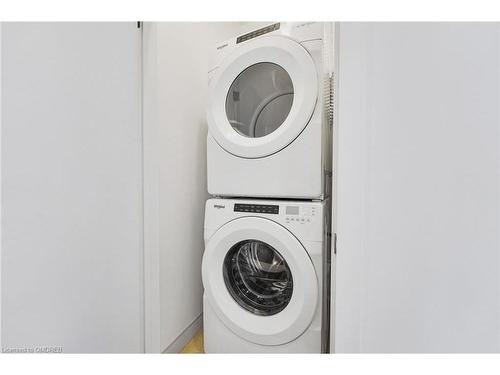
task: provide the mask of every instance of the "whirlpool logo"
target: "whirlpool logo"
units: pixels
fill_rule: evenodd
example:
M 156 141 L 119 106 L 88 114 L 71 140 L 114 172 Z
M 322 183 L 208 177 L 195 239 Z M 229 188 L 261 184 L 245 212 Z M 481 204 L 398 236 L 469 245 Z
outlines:
M 215 203 L 214 208 L 220 209 L 224 209 L 225 207 L 225 205 L 217 204 L 216 205 Z

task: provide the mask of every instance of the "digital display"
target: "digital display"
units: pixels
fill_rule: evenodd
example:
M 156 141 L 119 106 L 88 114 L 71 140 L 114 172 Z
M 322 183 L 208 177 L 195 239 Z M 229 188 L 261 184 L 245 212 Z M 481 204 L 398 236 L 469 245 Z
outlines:
M 280 23 L 275 23 L 275 24 L 256 30 L 243 35 L 238 37 L 236 42 L 237 44 L 248 40 L 265 34 L 279 29 L 280 27 Z
M 297 206 L 287 206 L 286 209 L 286 214 L 289 215 L 299 215 L 299 207 Z
M 234 211 L 237 212 L 247 212 L 258 213 L 275 214 L 279 214 L 279 206 L 277 205 L 272 205 L 250 204 L 242 204 L 236 203 L 234 206 Z

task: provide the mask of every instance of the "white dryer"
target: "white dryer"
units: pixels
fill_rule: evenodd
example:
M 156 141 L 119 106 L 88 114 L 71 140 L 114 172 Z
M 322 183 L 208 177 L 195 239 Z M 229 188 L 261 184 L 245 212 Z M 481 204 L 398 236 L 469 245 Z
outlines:
M 202 264 L 205 352 L 210 353 L 315 353 L 328 352 L 329 330 L 329 241 L 328 230 L 329 226 L 328 201 L 317 202 L 228 199 L 209 199 L 206 204 L 205 225 L 205 251 Z
M 332 25 L 328 23 L 277 23 L 221 43 L 214 49 L 209 74 L 209 90 L 207 112 L 209 130 L 207 144 L 208 191 L 213 196 L 315 199 L 322 199 L 329 194 L 331 171 L 331 80 L 333 41 Z

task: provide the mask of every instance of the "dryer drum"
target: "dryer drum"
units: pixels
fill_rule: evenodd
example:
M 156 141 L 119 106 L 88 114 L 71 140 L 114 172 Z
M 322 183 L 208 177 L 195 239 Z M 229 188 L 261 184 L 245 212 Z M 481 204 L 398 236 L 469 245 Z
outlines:
M 231 247 L 224 260 L 223 270 L 226 287 L 235 301 L 246 310 L 257 315 L 268 316 L 281 312 L 288 304 L 291 299 L 293 290 L 293 279 L 290 269 L 281 254 L 271 246 L 261 241 L 255 240 L 244 240 Z
M 293 106 L 294 90 L 292 81 L 286 70 L 277 64 L 266 62 L 262 62 L 252 65 L 239 74 L 230 87 L 226 99 L 225 108 L 227 117 L 231 125 L 236 132 L 244 137 L 255 138 L 263 137 L 272 133 L 283 124 Z

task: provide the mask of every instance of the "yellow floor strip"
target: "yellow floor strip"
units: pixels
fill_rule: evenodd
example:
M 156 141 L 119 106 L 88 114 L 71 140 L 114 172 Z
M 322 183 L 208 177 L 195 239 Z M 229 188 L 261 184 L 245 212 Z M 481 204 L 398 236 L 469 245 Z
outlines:
M 199 354 L 204 353 L 204 346 L 203 331 L 201 328 L 195 335 L 186 345 L 181 351 L 181 353 L 186 354 Z

